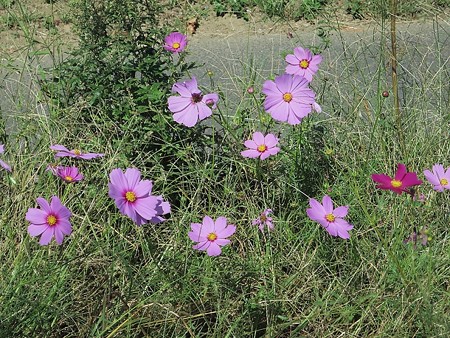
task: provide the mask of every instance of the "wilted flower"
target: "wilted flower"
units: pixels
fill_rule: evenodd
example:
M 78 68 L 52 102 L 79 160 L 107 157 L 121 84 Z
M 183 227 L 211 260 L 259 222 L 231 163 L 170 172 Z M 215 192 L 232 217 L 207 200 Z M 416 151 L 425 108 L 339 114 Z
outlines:
M 166 36 L 165 39 L 165 43 L 163 47 L 168 51 L 175 53 L 177 53 L 182 52 L 185 48 L 187 44 L 187 36 L 179 32 L 173 32 Z
M 180 82 L 173 85 L 172 90 L 174 92 L 180 94 L 180 96 L 170 96 L 168 99 L 169 110 L 174 113 L 173 117 L 175 121 L 188 127 L 194 126 L 197 122 L 206 118 L 212 115 L 211 107 L 214 110 L 219 99 L 218 94 L 214 93 L 203 95 L 197 85 L 197 81 L 194 76 L 192 79 L 184 82 Z
M 191 223 L 191 230 L 188 234 L 189 238 L 198 244 L 193 246 L 193 249 L 204 251 L 205 249 L 209 256 L 217 256 L 221 254 L 221 247 L 230 243 L 230 240 L 226 239 L 230 236 L 233 235 L 237 228 L 233 225 L 227 225 L 227 221 L 225 217 L 218 217 L 215 222 L 210 216 L 204 216 L 202 224 L 198 223 Z
M 65 236 L 70 235 L 72 231 L 71 223 L 68 221 L 71 216 L 71 212 L 61 202 L 57 196 L 52 196 L 50 204 L 43 198 L 37 198 L 37 202 L 42 209 L 34 208 L 29 208 L 26 215 L 26 220 L 31 223 L 28 227 L 28 233 L 34 237 L 41 235 L 39 243 L 41 245 L 48 245 L 54 236 L 57 244 L 61 245 Z
M 274 135 L 269 133 L 265 136 L 260 132 L 254 132 L 251 140 L 247 140 L 244 142 L 245 146 L 250 149 L 241 152 L 242 156 L 251 158 L 255 158 L 259 157 L 262 161 L 263 160 L 272 155 L 277 154 L 281 149 L 275 145 L 278 143 L 278 139 Z
M 427 227 L 423 227 L 418 234 L 416 231 L 415 231 L 411 233 L 409 237 L 404 240 L 403 243 L 407 244 L 408 243 L 413 243 L 414 247 L 415 250 L 419 241 L 421 245 L 426 246 L 431 239 L 431 236 L 429 236 L 429 231 Z
M 434 190 L 441 192 L 443 192 L 445 188 L 446 189 L 450 189 L 450 168 L 447 168 L 444 172 L 444 168 L 443 165 L 439 164 L 435 164 L 432 168 L 432 173 L 430 170 L 426 170 L 425 169 L 424 174 L 427 180 L 434 186 Z
M 115 203 L 121 213 L 129 217 L 138 225 L 146 224 L 149 221 L 153 223 L 158 223 L 164 220 L 161 216 L 170 212 L 170 203 L 163 201 L 162 196 L 157 196 L 151 195 L 152 186 L 152 182 L 148 180 L 140 180 L 140 173 L 139 169 L 127 168 L 124 175 L 121 169 L 115 169 L 110 173 L 109 196 L 115 200 Z
M 342 219 L 348 214 L 348 206 L 341 206 L 334 209 L 332 199 L 327 195 L 325 195 L 322 200 L 322 204 L 316 200 L 311 198 L 309 202 L 311 208 L 307 209 L 307 214 L 310 219 L 317 222 L 323 226 L 328 233 L 332 236 L 337 236 L 347 240 L 350 236 L 348 231 L 352 229 L 353 225 L 349 224 L 346 220 Z
M 266 96 L 264 103 L 265 110 L 270 113 L 275 120 L 283 122 L 287 122 L 292 125 L 300 123 L 303 118 L 310 114 L 315 103 L 315 93 L 308 87 L 309 83 L 306 78 L 296 75 L 285 74 L 275 78 L 275 81 L 268 80 L 264 82 L 262 91 Z M 314 106 L 314 110 L 318 107 Z
M 82 180 L 84 177 L 80 172 L 79 174 L 78 168 L 73 166 L 70 167 L 58 166 L 56 168 L 56 175 L 61 178 L 61 179 L 67 183 L 74 183 Z
M 384 190 L 391 190 L 398 194 L 405 192 L 414 195 L 409 188 L 413 186 L 419 185 L 423 182 L 418 179 L 416 172 L 407 172 L 406 165 L 399 163 L 397 169 L 396 175 L 392 178 L 384 174 L 371 174 L 372 180 L 378 183 L 377 188 Z
M 55 155 L 55 157 L 68 157 L 84 159 L 88 160 L 91 159 L 104 156 L 104 154 L 100 153 L 83 153 L 81 150 L 77 149 L 69 150 L 65 147 L 61 145 L 53 145 L 49 148 L 58 152 Z
M 273 230 L 274 229 L 273 218 L 268 216 L 270 215 L 268 214 L 272 213 L 272 210 L 270 209 L 265 209 L 260 215 L 258 218 L 252 221 L 252 225 L 258 225 L 259 230 L 264 231 L 264 228 L 266 225 L 269 230 Z
M 0 161 L 0 166 L 1 166 L 6 170 L 10 172 L 12 171 L 11 167 L 5 162 L 1 160 Z M 4 152 L 4 145 L 2 144 L 0 144 L 0 154 L 3 154 Z
M 318 66 L 322 60 L 322 55 L 313 55 L 310 50 L 300 47 L 294 48 L 294 54 L 287 55 L 285 59 L 288 64 L 286 68 L 286 73 L 289 74 L 298 75 L 306 78 L 311 83 L 313 76 L 318 70 Z

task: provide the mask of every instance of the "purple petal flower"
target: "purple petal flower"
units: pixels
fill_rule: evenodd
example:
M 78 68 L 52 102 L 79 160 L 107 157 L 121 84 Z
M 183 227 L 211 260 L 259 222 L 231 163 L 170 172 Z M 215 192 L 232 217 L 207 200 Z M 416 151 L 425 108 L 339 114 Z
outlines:
M 50 204 L 43 198 L 37 198 L 37 202 L 42 209 L 34 208 L 29 208 L 26 215 L 26 220 L 31 223 L 28 227 L 28 232 L 32 237 L 41 236 L 39 244 L 42 245 L 48 245 L 54 236 L 56 243 L 61 245 L 65 236 L 70 235 L 72 231 L 71 223 L 68 221 L 71 216 L 71 212 L 61 202 L 58 197 L 52 196 Z
M 271 134 L 270 133 L 265 136 L 260 132 L 256 132 L 252 134 L 252 139 L 244 142 L 245 146 L 250 149 L 241 152 L 242 156 L 250 158 L 260 158 L 261 161 L 272 155 L 277 154 L 280 150 L 280 148 L 276 146 L 278 142 L 278 138 Z
M 272 211 L 271 209 L 265 209 L 260 215 L 258 218 L 252 221 L 252 225 L 258 225 L 259 230 L 263 232 L 264 231 L 264 227 L 267 226 L 268 230 L 272 231 L 274 228 L 273 222 L 273 218 L 268 215 L 273 212 Z
M 211 109 L 216 108 L 219 98 L 218 94 L 214 93 L 203 95 L 199 88 L 195 76 L 193 78 L 187 81 L 174 84 L 172 90 L 174 92 L 180 94 L 180 96 L 170 96 L 168 99 L 168 106 L 170 111 L 174 113 L 173 118 L 176 122 L 184 125 L 188 127 L 193 127 L 198 122 L 212 115 Z
M 74 183 L 82 180 L 84 177 L 80 172 L 79 174 L 78 168 L 73 166 L 71 167 L 57 166 L 56 169 L 56 175 L 61 178 L 61 179 L 67 183 Z M 53 171 L 52 169 L 49 170 Z
M 288 123 L 292 125 L 296 125 L 314 109 L 319 109 L 315 104 L 315 94 L 309 87 L 309 83 L 306 78 L 296 75 L 285 74 L 275 78 L 275 81 L 268 80 L 264 82 L 262 91 L 266 96 L 264 103 L 265 110 L 270 113 L 275 120 Z
M 430 170 L 426 170 L 425 169 L 424 174 L 427 180 L 433 185 L 433 189 L 437 191 L 442 192 L 446 189 L 450 189 L 450 168 L 444 169 L 443 165 L 439 164 L 435 164 L 432 168 L 432 173 Z
M 287 55 L 285 59 L 288 64 L 285 73 L 290 74 L 301 76 L 307 79 L 308 82 L 311 82 L 314 74 L 318 71 L 318 66 L 322 60 L 322 55 L 313 55 L 310 50 L 300 47 L 294 48 L 294 54 Z
M 121 213 L 129 217 L 138 225 L 146 224 L 149 221 L 153 223 L 158 223 L 164 220 L 163 215 L 170 212 L 170 206 L 168 202 L 163 201 L 162 197 L 151 195 L 152 186 L 152 182 L 148 180 L 140 180 L 140 173 L 139 169 L 129 168 L 124 173 L 119 169 L 115 169 L 110 173 L 109 196 L 115 200 L 115 203 Z
M 80 149 L 69 150 L 65 147 L 61 145 L 53 145 L 49 148 L 58 152 L 55 155 L 55 157 L 68 157 L 85 159 L 87 160 L 95 158 L 104 156 L 104 154 L 98 153 L 84 153 L 79 150 Z
M 171 33 L 165 37 L 165 40 L 164 49 L 171 52 L 176 53 L 182 52 L 185 48 L 187 44 L 187 36 L 179 32 L 173 32 Z
M 215 222 L 210 216 L 205 216 L 202 224 L 198 223 L 191 223 L 191 230 L 188 234 L 189 238 L 193 241 L 198 243 L 193 246 L 193 249 L 202 251 L 206 251 L 209 256 L 217 256 L 221 254 L 221 247 L 230 243 L 230 240 L 226 239 L 230 236 L 233 235 L 236 230 L 236 226 L 227 224 L 227 221 L 225 217 L 219 217 Z
M 350 236 L 348 232 L 354 227 L 343 219 L 348 213 L 348 206 L 341 206 L 335 209 L 334 208 L 332 199 L 327 195 L 325 195 L 322 200 L 322 204 L 314 199 L 310 199 L 309 202 L 311 208 L 307 209 L 307 214 L 310 219 L 317 222 L 322 225 L 329 234 L 335 237 L 337 236 L 347 240 Z
M 2 167 L 6 170 L 10 172 L 12 172 L 12 170 L 10 166 L 10 165 L 5 162 L 1 160 L 0 161 L 0 166 Z M 0 144 L 0 154 L 3 154 L 4 152 L 4 145 L 2 144 Z

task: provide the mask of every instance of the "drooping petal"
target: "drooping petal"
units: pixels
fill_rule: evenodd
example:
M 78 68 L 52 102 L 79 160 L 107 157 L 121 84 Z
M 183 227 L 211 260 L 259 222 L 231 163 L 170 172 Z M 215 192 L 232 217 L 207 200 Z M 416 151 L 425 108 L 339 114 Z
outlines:
M 221 250 L 220 246 L 216 243 L 215 242 L 211 242 L 211 243 L 207 249 L 206 251 L 209 256 L 218 256 L 220 255 L 222 250 Z
M 45 230 L 41 235 L 39 243 L 41 245 L 48 245 L 52 239 L 54 235 L 54 231 L 55 227 L 48 226 Z

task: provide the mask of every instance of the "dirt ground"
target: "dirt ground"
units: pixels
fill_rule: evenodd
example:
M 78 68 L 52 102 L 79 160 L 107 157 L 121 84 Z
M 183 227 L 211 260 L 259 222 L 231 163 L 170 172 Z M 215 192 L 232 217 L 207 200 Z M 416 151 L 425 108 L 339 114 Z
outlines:
M 167 11 L 160 14 L 162 23 L 188 33 L 189 21 L 196 20 L 195 39 L 203 38 L 226 37 L 242 34 L 248 35 L 283 34 L 290 36 L 292 32 L 313 31 L 320 25 L 328 25 L 332 23 L 334 27 L 342 30 L 359 31 L 377 22 L 373 19 L 355 20 L 342 9 L 332 12 L 332 16 L 322 20 L 309 21 L 305 20 L 295 21 L 287 21 L 279 19 L 270 19 L 257 9 L 247 11 L 248 21 L 238 18 L 232 14 L 227 14 L 222 17 L 215 16 L 211 8 L 206 6 L 200 7 L 193 6 L 186 2 L 180 1 L 181 5 L 172 7 Z M 50 46 L 57 46 L 65 50 L 77 45 L 77 38 L 71 23 L 71 11 L 67 0 L 60 0 L 50 4 L 45 0 L 22 0 L 9 8 L 0 7 L 0 55 L 14 55 L 21 52 L 30 41 L 35 41 L 35 48 Z M 444 20 L 449 18 L 449 13 L 440 13 Z M 415 20 L 400 19 L 404 22 Z

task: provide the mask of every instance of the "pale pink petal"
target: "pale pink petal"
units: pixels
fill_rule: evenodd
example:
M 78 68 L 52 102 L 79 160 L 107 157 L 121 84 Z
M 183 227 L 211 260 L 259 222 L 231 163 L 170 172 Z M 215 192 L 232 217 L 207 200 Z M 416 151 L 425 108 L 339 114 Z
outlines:
M 126 180 L 128 184 L 127 186 L 129 190 L 134 190 L 136 186 L 140 181 L 140 172 L 138 169 L 134 168 L 127 168 L 124 175 Z
M 54 235 L 54 229 L 55 227 L 48 226 L 47 228 L 41 235 L 39 243 L 41 245 L 48 245 L 52 239 Z
M 325 211 L 326 214 L 332 214 L 333 212 L 333 202 L 329 195 L 325 195 L 322 200 L 323 207 Z
M 221 249 L 219 245 L 214 242 L 211 242 L 211 243 L 207 249 L 206 251 L 209 256 L 219 256 L 221 253 Z
M 47 229 L 48 225 L 42 225 L 30 224 L 27 229 L 29 234 L 34 237 L 35 237 L 40 235 Z
M 217 231 L 217 233 L 216 233 L 219 239 L 224 239 L 234 234 L 236 230 L 236 226 L 232 225 L 228 225 L 228 226 L 222 229 Z
M 267 134 L 264 139 L 264 141 L 263 143 L 269 148 L 271 148 L 275 146 L 278 142 L 279 141 L 277 137 L 276 137 L 272 134 Z
M 260 152 L 256 150 L 251 150 L 245 150 L 241 152 L 241 154 L 243 157 L 252 158 L 256 158 L 260 156 L 261 154 Z
M 338 207 L 332 212 L 335 217 L 343 218 L 344 217 L 348 214 L 348 206 L 342 206 Z
M 247 148 L 256 150 L 258 146 L 255 142 L 254 140 L 246 140 L 244 143 L 244 144 Z

